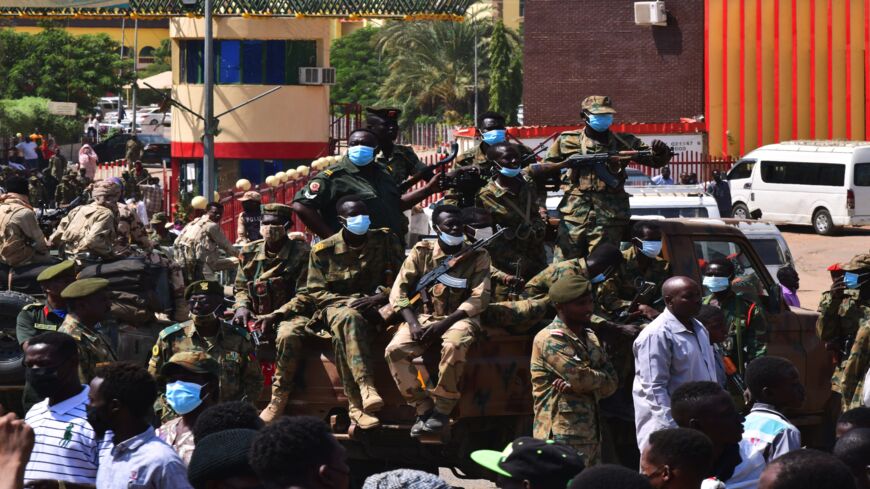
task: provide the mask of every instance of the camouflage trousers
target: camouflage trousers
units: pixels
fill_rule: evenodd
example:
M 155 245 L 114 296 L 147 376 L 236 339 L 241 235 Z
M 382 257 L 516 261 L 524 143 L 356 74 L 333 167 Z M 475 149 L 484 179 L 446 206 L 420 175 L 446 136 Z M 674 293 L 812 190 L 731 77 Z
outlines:
M 558 229 L 554 252 L 554 263 L 561 261 L 586 256 L 600 241 L 607 241 L 619 246 L 628 227 L 630 216 L 629 199 L 626 193 L 586 192 L 582 195 L 565 195 L 559 207 L 562 217 Z
M 537 330 L 536 326 L 546 320 L 554 318 L 555 312 L 548 299 L 546 297 L 537 299 L 522 299 L 515 301 L 491 302 L 481 315 L 481 323 L 486 329 L 501 328 L 511 334 L 519 335 L 526 334 Z
M 480 328 L 476 321 L 471 319 L 463 319 L 453 324 L 441 337 L 442 342 L 437 385 L 429 394 L 434 400 L 434 408 L 442 414 L 450 414 L 460 398 L 460 383 L 464 369 L 468 349 L 473 345 Z M 432 403 L 418 377 L 419 372 L 412 362 L 414 358 L 421 356 L 429 347 L 413 340 L 407 323 L 402 323 L 385 350 L 385 358 L 399 391 L 409 405 L 413 406 L 418 414 L 424 414 L 432 407 Z M 419 315 L 419 322 L 424 329 L 443 318 L 429 315 Z

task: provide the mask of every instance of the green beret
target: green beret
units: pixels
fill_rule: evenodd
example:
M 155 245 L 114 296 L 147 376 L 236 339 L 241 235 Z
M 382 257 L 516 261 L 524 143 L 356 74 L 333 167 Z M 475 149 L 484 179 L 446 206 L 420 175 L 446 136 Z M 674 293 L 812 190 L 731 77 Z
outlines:
M 105 288 L 109 285 L 109 281 L 102 278 L 86 278 L 77 280 L 65 288 L 61 293 L 61 297 L 65 299 L 73 299 L 87 297 Z
M 168 220 L 166 216 L 163 212 L 158 212 L 154 214 L 153 214 L 150 220 L 150 224 L 157 224 L 164 223 Z
M 269 204 L 265 204 L 261 206 L 262 213 L 265 217 L 265 215 L 272 215 L 282 217 L 288 219 L 292 218 L 292 211 L 291 207 L 283 204 L 271 203 Z
M 849 272 L 852 272 L 870 269 L 870 254 L 859 254 L 852 258 L 849 262 L 845 264 L 841 264 L 841 270 Z
M 566 303 L 590 293 L 592 289 L 590 281 L 585 277 L 581 275 L 573 275 L 560 278 L 549 290 L 549 297 L 551 302 L 555 304 L 562 304 Z
M 51 280 L 67 272 L 74 275 L 74 268 L 75 262 L 71 260 L 66 260 L 46 268 L 39 273 L 36 280 L 40 282 Z
M 204 351 L 185 351 L 183 352 L 175 353 L 161 369 L 161 374 L 165 376 L 169 374 L 173 369 L 181 369 L 198 374 L 209 374 L 217 378 L 220 377 L 220 365 L 214 358 Z
M 200 280 L 192 283 L 185 289 L 184 296 L 186 300 L 195 294 L 218 295 L 223 296 L 223 286 L 217 282 L 213 281 Z

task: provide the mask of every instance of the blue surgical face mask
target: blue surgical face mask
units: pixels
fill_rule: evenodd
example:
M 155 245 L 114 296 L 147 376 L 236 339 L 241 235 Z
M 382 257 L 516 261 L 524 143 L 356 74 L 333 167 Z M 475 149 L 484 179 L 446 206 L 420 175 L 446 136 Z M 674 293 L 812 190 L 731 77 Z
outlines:
M 499 167 L 499 172 L 503 175 L 507 177 L 512 178 L 517 176 L 521 173 L 522 169 L 520 168 L 515 168 Z
M 168 403 L 173 410 L 178 414 L 183 415 L 191 412 L 201 405 L 202 401 L 201 396 L 202 385 L 194 383 L 181 381 L 176 381 L 166 385 L 166 391 L 165 396 Z
M 727 277 L 704 276 L 703 281 L 703 285 L 709 290 L 714 293 L 723 291 L 729 288 L 730 284 L 730 279 Z
M 658 257 L 661 251 L 662 247 L 662 241 L 643 241 L 642 239 L 641 244 L 642 244 L 641 251 L 643 254 L 650 258 L 654 258 Z
M 345 218 L 345 227 L 352 233 L 358 235 L 362 235 L 366 234 L 371 224 L 370 217 L 367 215 L 358 215 Z
M 591 284 L 598 284 L 606 280 L 606 276 L 603 272 L 590 279 Z
M 858 289 L 860 286 L 860 278 L 867 274 L 858 274 L 850 272 L 845 272 L 843 279 L 845 286 L 850 289 Z
M 347 155 L 352 163 L 357 166 L 365 166 L 369 164 L 374 160 L 375 148 L 361 145 L 349 147 Z
M 482 135 L 483 141 L 489 145 L 493 145 L 499 143 L 504 142 L 506 137 L 506 129 L 495 129 L 489 131 L 483 132 Z
M 607 131 L 613 122 L 613 114 L 588 114 L 588 125 L 594 130 L 598 132 L 603 132 Z
M 463 243 L 466 238 L 462 235 L 455 236 L 439 230 L 439 239 L 449 246 L 457 246 Z

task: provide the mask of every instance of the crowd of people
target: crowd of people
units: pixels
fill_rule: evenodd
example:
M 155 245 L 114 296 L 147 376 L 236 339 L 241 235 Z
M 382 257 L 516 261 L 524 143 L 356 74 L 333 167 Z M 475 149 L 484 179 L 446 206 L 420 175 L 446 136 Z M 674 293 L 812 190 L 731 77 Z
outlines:
M 534 424 L 503 450 L 474 450 L 469 457 L 504 488 L 750 488 L 781 489 L 870 487 L 870 423 L 863 385 L 870 363 L 870 253 L 832 267 L 832 285 L 819 306 L 818 337 L 840 355 L 832 386 L 844 412 L 836 427 L 818 424 L 830 453 L 810 449 L 788 416 L 807 396 L 796 364 L 770 353 L 772 322 L 737 259 L 723 255 L 698 264 L 702 283 L 676 273 L 663 252 L 663 226 L 654 220 L 629 223 L 628 197 L 623 187 L 629 162 L 662 169 L 672 156 L 667 144 L 609 131 L 616 111 L 609 97 L 593 96 L 582 101 L 583 129 L 560 134 L 541 163 L 525 146 L 508 142 L 504 116 L 487 111 L 477 124 L 482 139 L 444 176 L 423 165 L 409 147 L 398 145 L 398 109 L 369 109 L 366 126 L 348 135 L 346 156 L 310 179 L 289 204 L 265 203 L 256 191 L 243 194 L 236 247 L 222 232 L 223 205 L 214 201 L 176 233 L 164 214 L 140 205 L 144 171 L 129 147 L 126 177 L 87 182 L 86 203 L 73 207 L 46 238 L 37 222 L 25 179 L 8 174 L 0 204 L 0 263 L 13 270 L 39 266 L 34 278 L 46 300 L 22 308 L 15 333 L 25 355 L 24 420 L 7 413 L 0 425 L 0 487 L 347 488 L 356 478 L 345 450 L 323 419 L 286 415 L 292 400 L 305 403 L 299 374 L 313 338 L 330 339 L 336 381 L 344 391 L 348 421 L 359 431 L 387 429 L 384 388 L 394 388 L 413 414 L 407 421 L 410 438 L 442 441 L 449 436 L 472 347 L 500 334 L 528 337 L 529 415 Z M 162 318 L 172 318 L 155 339 L 146 363 L 121 355 L 116 322 L 147 326 Z M 439 191 L 445 195 L 430 217 L 437 237 L 407 246 L 408 210 Z M 363 488 L 448 487 L 436 476 L 406 468 L 369 476 Z M 546 187 L 555 183 L 563 190 L 552 261 L 547 259 Z M 274 343 L 274 370 L 267 393 L 260 358 L 262 343 Z M 427 381 L 414 360 L 429 351 L 441 354 Z M 798 275 L 790 268 L 779 273 L 783 296 L 798 291 Z M 606 154 L 597 164 L 577 164 L 572 155 Z M 295 214 L 317 239 L 290 230 Z M 386 362 L 389 386 L 378 380 L 378 362 Z M 219 282 L 226 271 L 235 272 L 234 281 Z M 147 270 L 165 270 L 154 278 Z

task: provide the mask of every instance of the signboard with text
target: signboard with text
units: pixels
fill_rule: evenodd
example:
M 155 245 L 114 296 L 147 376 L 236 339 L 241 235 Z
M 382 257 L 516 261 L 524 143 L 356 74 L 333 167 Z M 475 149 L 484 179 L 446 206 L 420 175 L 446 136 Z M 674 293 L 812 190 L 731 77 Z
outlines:
M 48 101 L 48 111 L 50 114 L 71 116 L 75 116 L 77 112 L 77 103 L 73 102 L 62 102 Z

